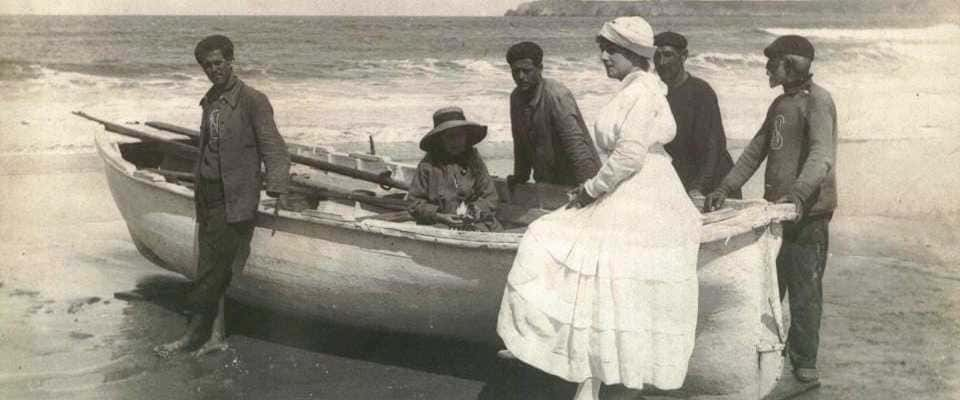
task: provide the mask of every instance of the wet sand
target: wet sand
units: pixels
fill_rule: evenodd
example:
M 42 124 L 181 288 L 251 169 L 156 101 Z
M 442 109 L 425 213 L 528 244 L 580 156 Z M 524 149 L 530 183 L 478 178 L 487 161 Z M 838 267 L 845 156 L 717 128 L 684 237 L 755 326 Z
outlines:
M 151 346 L 176 338 L 186 321 L 170 301 L 187 280 L 153 265 L 136 252 L 105 183 L 99 159 L 94 154 L 42 155 L 0 155 L 0 184 L 5 190 L 0 205 L 0 370 L 0 399 L 476 399 L 571 398 L 572 385 L 551 385 L 552 379 L 495 359 L 493 348 L 456 341 L 370 332 L 290 318 L 233 303 L 227 308 L 231 350 L 196 360 L 184 355 L 162 360 L 151 353 Z M 960 396 L 960 256 L 954 247 L 960 237 L 955 209 L 939 207 L 905 216 L 892 212 L 860 212 L 858 193 L 847 194 L 842 201 L 854 205 L 835 217 L 832 228 L 831 256 L 825 278 L 825 307 L 821 353 L 822 387 L 799 399 L 954 399 Z M 917 174 L 958 157 L 945 147 L 942 160 L 909 165 Z M 853 147 L 845 152 L 856 160 L 875 149 Z M 915 195 L 954 199 L 950 188 L 942 197 L 932 188 Z M 113 293 L 133 291 L 143 299 L 120 300 Z M 893 187 L 879 196 L 897 197 L 902 188 Z

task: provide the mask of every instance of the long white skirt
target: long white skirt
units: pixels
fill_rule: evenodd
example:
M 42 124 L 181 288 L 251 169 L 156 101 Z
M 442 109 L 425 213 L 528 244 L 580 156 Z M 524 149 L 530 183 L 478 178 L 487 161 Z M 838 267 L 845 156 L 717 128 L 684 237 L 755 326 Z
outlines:
M 523 238 L 509 276 L 498 318 L 498 332 L 509 350 L 523 362 L 569 381 L 579 382 L 592 378 L 637 389 L 649 384 L 661 389 L 675 389 L 682 385 L 693 348 L 698 309 L 698 287 L 696 271 L 701 225 L 698 211 L 689 200 L 668 158 L 658 153 L 649 153 L 641 170 L 623 182 L 611 193 L 582 209 L 558 210 L 539 219 L 530 225 Z

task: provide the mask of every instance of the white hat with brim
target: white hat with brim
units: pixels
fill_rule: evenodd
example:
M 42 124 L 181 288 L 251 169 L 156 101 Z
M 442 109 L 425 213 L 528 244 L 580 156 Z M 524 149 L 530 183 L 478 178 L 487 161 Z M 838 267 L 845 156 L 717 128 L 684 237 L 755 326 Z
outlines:
M 434 128 L 425 135 L 421 140 L 419 146 L 422 150 L 427 151 L 438 149 L 441 142 L 441 137 L 446 134 L 461 133 L 465 134 L 468 140 L 467 145 L 471 146 L 475 145 L 484 139 L 487 133 L 487 126 L 466 120 L 462 109 L 458 107 L 447 107 L 436 111 L 433 116 L 434 122 Z

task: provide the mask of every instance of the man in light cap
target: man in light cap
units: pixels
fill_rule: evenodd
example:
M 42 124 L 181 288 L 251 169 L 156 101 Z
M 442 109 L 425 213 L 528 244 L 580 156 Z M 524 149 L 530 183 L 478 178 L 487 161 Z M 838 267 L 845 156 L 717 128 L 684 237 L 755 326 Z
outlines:
M 774 100 L 760 129 L 717 190 L 706 197 L 705 212 L 720 208 L 728 193 L 742 186 L 766 158 L 765 190 L 764 198 L 769 201 L 795 204 L 798 215 L 796 221 L 783 223 L 783 240 L 777 262 L 781 299 L 785 292 L 789 293 L 791 320 L 787 348 L 793 367 L 794 376 L 801 382 L 811 383 L 820 379 L 816 366 L 822 305 L 822 276 L 826 267 L 828 242 L 828 226 L 837 204 L 835 177 L 835 159 L 837 139 L 837 117 L 835 105 L 829 92 L 813 82 L 810 67 L 815 55 L 813 45 L 802 36 L 789 35 L 778 38 L 763 51 L 768 59 L 766 68 L 771 87 L 782 86 L 784 93 Z
M 514 143 L 514 173 L 507 178 L 508 186 L 528 182 L 532 171 L 535 182 L 572 186 L 578 185 L 595 175 L 600 166 L 599 158 L 576 101 L 570 90 L 558 81 L 542 77 L 542 48 L 533 42 L 522 42 L 511 46 L 506 55 L 516 87 L 510 96 L 511 125 Z
M 684 63 L 688 56 L 687 39 L 681 34 L 668 31 L 657 34 L 654 38 L 654 44 L 657 48 L 654 57 L 657 72 L 661 79 L 668 87 L 667 98 L 677 125 L 677 136 L 664 147 L 673 159 L 672 163 L 690 197 L 700 197 L 714 190 L 733 165 L 732 159 L 726 148 L 726 139 L 716 93 L 707 82 L 688 73 L 685 69 Z M 741 198 L 739 189 L 727 194 L 730 197 Z

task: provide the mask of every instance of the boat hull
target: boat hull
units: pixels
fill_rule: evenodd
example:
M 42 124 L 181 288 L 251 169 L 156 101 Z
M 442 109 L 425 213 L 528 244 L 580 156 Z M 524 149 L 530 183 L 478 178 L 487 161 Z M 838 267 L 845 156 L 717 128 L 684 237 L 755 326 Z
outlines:
M 501 234 L 503 240 L 478 243 L 397 228 L 397 224 L 362 222 L 339 218 L 317 218 L 284 211 L 277 217 L 261 208 L 244 272 L 233 280 L 227 295 L 241 302 L 287 314 L 365 328 L 497 343 L 496 320 L 506 278 L 514 257 L 519 235 Z M 766 223 L 724 238 L 715 238 L 702 244 L 699 261 L 700 304 L 696 343 L 685 385 L 678 393 L 720 395 L 732 398 L 758 399 L 771 390 L 779 377 L 783 361 L 781 354 L 783 339 L 775 263 L 780 240 L 778 223 Z M 194 205 L 191 190 L 143 172 L 121 158 L 117 144 L 98 134 L 98 148 L 104 160 L 109 188 L 140 252 L 164 268 L 193 278 L 196 270 Z

